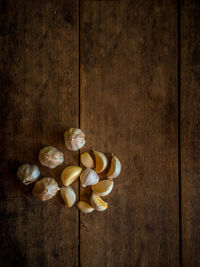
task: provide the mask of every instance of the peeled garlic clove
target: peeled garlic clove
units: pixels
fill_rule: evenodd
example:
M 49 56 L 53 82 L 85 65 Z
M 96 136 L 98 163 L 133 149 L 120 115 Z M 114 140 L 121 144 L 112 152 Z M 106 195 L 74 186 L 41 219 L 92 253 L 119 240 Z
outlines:
M 120 174 L 121 170 L 121 164 L 119 160 L 116 156 L 112 156 L 110 170 L 109 168 L 108 175 L 107 173 L 108 178 L 112 179 L 117 177 Z
M 84 167 L 89 168 L 93 168 L 94 167 L 94 163 L 92 157 L 88 154 L 90 153 L 86 152 L 82 154 L 81 157 L 81 163 L 82 163 Z
M 46 201 L 52 198 L 56 195 L 57 191 L 60 190 L 60 189 L 57 183 L 53 178 L 49 177 L 45 177 L 35 183 L 35 185 L 33 189 L 33 194 L 34 196 L 42 201 Z
M 65 168 L 62 173 L 61 178 L 64 185 L 68 187 L 71 184 L 79 177 L 82 171 L 82 168 L 78 166 L 69 166 Z
M 65 145 L 69 150 L 76 151 L 82 148 L 85 144 L 85 135 L 82 130 L 81 130 L 77 128 L 71 128 L 64 133 Z
M 72 207 L 76 200 L 76 195 L 74 190 L 71 186 L 65 187 L 64 185 L 61 189 L 61 195 L 64 201 L 66 206 L 70 208 Z
M 107 209 L 108 208 L 108 204 L 101 199 L 100 196 L 99 196 L 94 192 L 93 191 L 91 198 L 91 203 L 93 208 L 95 208 L 95 210 L 99 211 L 103 211 Z
M 90 185 L 94 185 L 98 183 L 99 179 L 99 177 L 97 173 L 93 170 L 89 168 L 88 168 L 84 170 L 81 175 L 80 178 L 81 183 L 82 187 L 85 187 Z
M 52 146 L 47 146 L 40 150 L 39 155 L 39 160 L 41 164 L 42 165 L 48 167 L 52 169 L 60 165 L 64 162 L 64 156 L 63 152 L 59 151 L 59 150 Z
M 114 184 L 112 180 L 106 179 L 108 180 L 103 180 L 99 182 L 95 185 L 92 186 L 92 190 L 98 195 L 101 196 L 105 196 L 107 195 L 112 191 L 113 185 Z
M 94 209 L 90 204 L 89 204 L 83 201 L 79 201 L 79 203 L 77 205 L 80 210 L 85 213 L 89 213 L 95 210 Z
M 95 171 L 98 173 L 100 173 L 104 171 L 107 166 L 107 159 L 105 155 L 101 152 L 95 151 L 95 150 L 93 151 L 95 156 L 96 166 Z
M 31 165 L 27 163 L 25 163 L 19 167 L 17 173 L 18 178 L 26 185 L 27 185 L 36 181 L 40 175 L 40 171 L 38 167 L 35 165 Z

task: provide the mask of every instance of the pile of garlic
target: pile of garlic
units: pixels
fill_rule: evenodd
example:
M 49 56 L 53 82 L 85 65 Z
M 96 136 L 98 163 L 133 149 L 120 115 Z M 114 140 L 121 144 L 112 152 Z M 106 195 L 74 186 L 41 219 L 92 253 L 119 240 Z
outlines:
M 36 182 L 33 189 L 33 195 L 42 201 L 48 200 L 54 197 L 59 190 L 66 206 L 70 208 L 73 206 L 76 201 L 76 194 L 73 188 L 71 187 L 72 183 L 80 177 L 80 183 L 83 188 L 91 185 L 92 193 L 90 200 L 90 204 L 84 201 L 78 201 L 77 207 L 84 213 L 89 213 L 95 210 L 98 211 L 103 211 L 107 209 L 108 205 L 101 197 L 107 196 L 112 191 L 114 183 L 113 184 L 113 179 L 120 175 L 121 169 L 121 164 L 118 158 L 112 155 L 110 166 L 108 166 L 108 160 L 104 153 L 93 150 L 93 158 L 87 151 L 80 155 L 81 166 L 72 165 L 63 169 L 61 176 L 63 186 L 60 188 L 54 178 L 50 177 L 45 177 L 37 181 L 40 175 L 40 172 L 38 166 L 26 163 L 20 166 L 17 172 L 17 175 L 22 182 L 26 185 L 31 183 Z M 52 146 L 46 146 L 40 150 L 38 158 L 41 164 L 51 169 L 53 169 L 60 165 L 64 162 L 64 156 L 63 152 Z M 85 134 L 79 129 L 75 128 L 71 128 L 64 133 L 65 145 L 69 150 L 76 151 L 82 148 L 85 144 Z M 101 173 L 105 173 L 107 168 L 106 179 L 100 180 Z

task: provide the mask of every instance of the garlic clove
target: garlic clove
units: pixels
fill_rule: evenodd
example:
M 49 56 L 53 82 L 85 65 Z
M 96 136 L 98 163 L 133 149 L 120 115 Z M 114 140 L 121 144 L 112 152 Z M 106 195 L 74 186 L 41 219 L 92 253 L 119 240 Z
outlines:
M 66 167 L 63 171 L 61 175 L 61 177 L 63 184 L 67 187 L 73 183 L 80 175 L 82 171 L 82 168 L 78 166 L 70 166 Z
M 70 186 L 67 187 L 63 186 L 62 185 L 61 191 L 61 195 L 64 201 L 66 206 L 70 208 L 72 207 L 76 200 L 76 195 L 74 189 Z
M 42 165 L 47 167 L 51 169 L 53 169 L 60 165 L 64 162 L 64 156 L 63 152 L 59 151 L 59 150 L 52 146 L 47 146 L 40 150 L 39 155 L 39 160 L 41 164 Z
M 94 191 L 91 196 L 91 203 L 93 208 L 95 208 L 95 210 L 99 211 L 103 211 L 107 209 L 108 207 L 108 203 L 107 203 L 100 198 L 100 196 L 98 196 Z
M 92 190 L 98 195 L 101 196 L 105 196 L 107 195 L 112 191 L 113 187 L 114 184 L 112 180 L 106 179 L 108 180 L 103 180 L 99 182 L 95 185 L 92 186 Z
M 99 181 L 99 177 L 97 173 L 93 170 L 89 168 L 88 168 L 84 170 L 80 176 L 80 179 L 82 187 L 85 187 L 90 185 L 94 185 L 98 183 Z
M 89 168 L 93 168 L 94 166 L 94 162 L 92 158 L 88 152 L 84 152 L 86 153 L 81 154 L 81 163 L 82 163 L 84 167 Z
M 64 133 L 65 145 L 69 150 L 76 151 L 82 148 L 85 144 L 85 135 L 82 130 L 81 130 L 77 128 L 71 128 Z
M 95 210 L 94 209 L 90 204 L 89 204 L 83 201 L 79 201 L 79 203 L 77 205 L 80 210 L 85 213 L 89 213 Z
M 107 157 L 101 152 L 99 152 L 94 150 L 94 152 L 93 150 L 95 156 L 96 166 L 95 171 L 98 173 L 100 173 L 104 171 L 107 166 Z
M 39 166 L 33 165 L 31 165 L 27 163 L 25 163 L 19 167 L 17 173 L 18 178 L 26 185 L 27 185 L 36 181 L 37 181 L 37 180 L 40 175 L 40 171 L 38 167 Z
M 109 179 L 111 179 L 115 178 L 120 174 L 121 170 L 121 164 L 119 160 L 116 156 L 112 156 L 110 169 L 109 170 L 107 175 Z
M 56 195 L 57 191 L 60 190 L 60 189 L 57 183 L 53 178 L 49 177 L 45 177 L 35 183 L 35 185 L 33 189 L 33 194 L 34 196 L 42 201 L 46 201 L 52 198 Z

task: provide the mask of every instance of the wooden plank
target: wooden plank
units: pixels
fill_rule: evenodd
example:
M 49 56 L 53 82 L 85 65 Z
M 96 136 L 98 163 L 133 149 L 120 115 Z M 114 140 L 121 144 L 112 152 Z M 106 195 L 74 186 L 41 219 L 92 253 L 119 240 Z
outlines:
M 177 41 L 177 7 L 176 1 L 126 1 L 81 1 L 80 11 L 81 73 L 81 128 L 87 133 L 87 144 L 86 149 L 94 148 L 103 152 L 112 152 L 118 156 L 122 163 L 122 173 L 115 181 L 113 192 L 106 198 L 110 207 L 104 212 L 94 212 L 88 215 L 81 213 L 80 245 L 80 262 L 82 266 L 178 266 L 179 260 L 178 186 L 177 163 L 178 156 L 177 151 Z M 81 198 L 90 197 L 81 188 Z
M 72 126 L 78 126 L 78 37 L 78 2 L 73 0 L 49 1 L 39 1 L 35 0 L 23 1 L 0 1 L 1 15 L 0 42 L 1 52 L 0 56 L 1 86 L 1 110 L 2 114 L 1 127 L 1 154 L 3 158 L 1 162 L 1 197 L 0 266 L 46 266 L 50 267 L 61 266 L 78 266 L 78 212 L 75 208 L 71 210 L 65 208 L 59 195 L 47 202 L 43 203 L 33 198 L 31 192 L 33 186 L 25 186 L 21 184 L 16 176 L 16 171 L 19 164 L 25 161 L 38 164 L 37 156 L 40 149 L 46 145 L 52 145 L 64 151 L 63 131 Z M 60 174 L 64 164 L 52 171 L 41 167 L 42 176 L 53 176 L 60 184 Z M 78 162 L 78 154 L 65 151 L 65 164 L 79 163 Z
M 183 266 L 188 266 L 193 267 L 200 266 L 200 259 L 199 255 L 200 247 L 200 225 L 199 227 L 200 216 L 200 143 L 199 139 L 200 135 L 200 75 L 200 37 L 199 33 L 200 27 L 200 3 L 197 1 L 187 0 L 182 2 L 181 11 L 181 160 L 182 188 L 182 230 L 183 262 Z

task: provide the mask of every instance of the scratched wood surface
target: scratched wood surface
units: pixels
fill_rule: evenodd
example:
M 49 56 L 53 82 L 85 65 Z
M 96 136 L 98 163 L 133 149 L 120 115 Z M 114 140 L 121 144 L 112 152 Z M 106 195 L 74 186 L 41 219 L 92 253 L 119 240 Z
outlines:
M 17 166 L 25 161 L 38 164 L 37 156 L 40 149 L 46 145 L 53 145 L 65 151 L 65 164 L 78 164 L 78 153 L 68 153 L 63 147 L 63 131 L 72 125 L 78 126 L 78 54 L 76 48 L 78 44 L 78 25 L 77 21 L 78 11 L 78 3 L 72 0 L 50 1 L 40 1 L 36 0 L 24 1 L 0 0 L 1 13 L 0 44 L 1 49 L 0 58 L 1 92 L 1 155 L 3 159 L 1 163 L 1 192 L 0 257 L 0 266 L 46 266 L 50 267 L 61 266 L 77 266 L 78 262 L 78 211 L 65 209 L 58 194 L 55 198 L 46 203 L 42 203 L 32 197 L 31 192 L 32 186 L 23 186 L 16 177 Z M 46 168 L 41 168 L 41 177 L 52 176 L 59 182 L 60 173 L 64 165 L 51 171 Z
M 122 161 L 122 172 L 119 178 L 116 178 L 113 191 L 106 199 L 110 207 L 104 213 L 96 212 L 89 215 L 81 214 L 80 243 L 80 258 L 81 266 L 175 266 L 179 265 L 179 232 L 178 209 L 178 185 L 177 102 L 177 16 L 176 1 L 126 1 L 81 1 L 80 11 L 81 71 L 81 128 L 86 132 L 88 139 L 87 148 L 94 148 L 103 152 L 113 152 Z M 81 196 L 86 199 L 86 195 L 82 189 Z
M 182 226 L 183 266 L 188 266 L 193 267 L 200 266 L 200 259 L 199 255 L 200 247 L 200 228 L 199 224 L 200 220 L 200 144 L 200 3 L 197 1 L 191 0 L 187 0 L 182 3 L 181 10 L 181 120 L 181 149 L 182 191 Z

